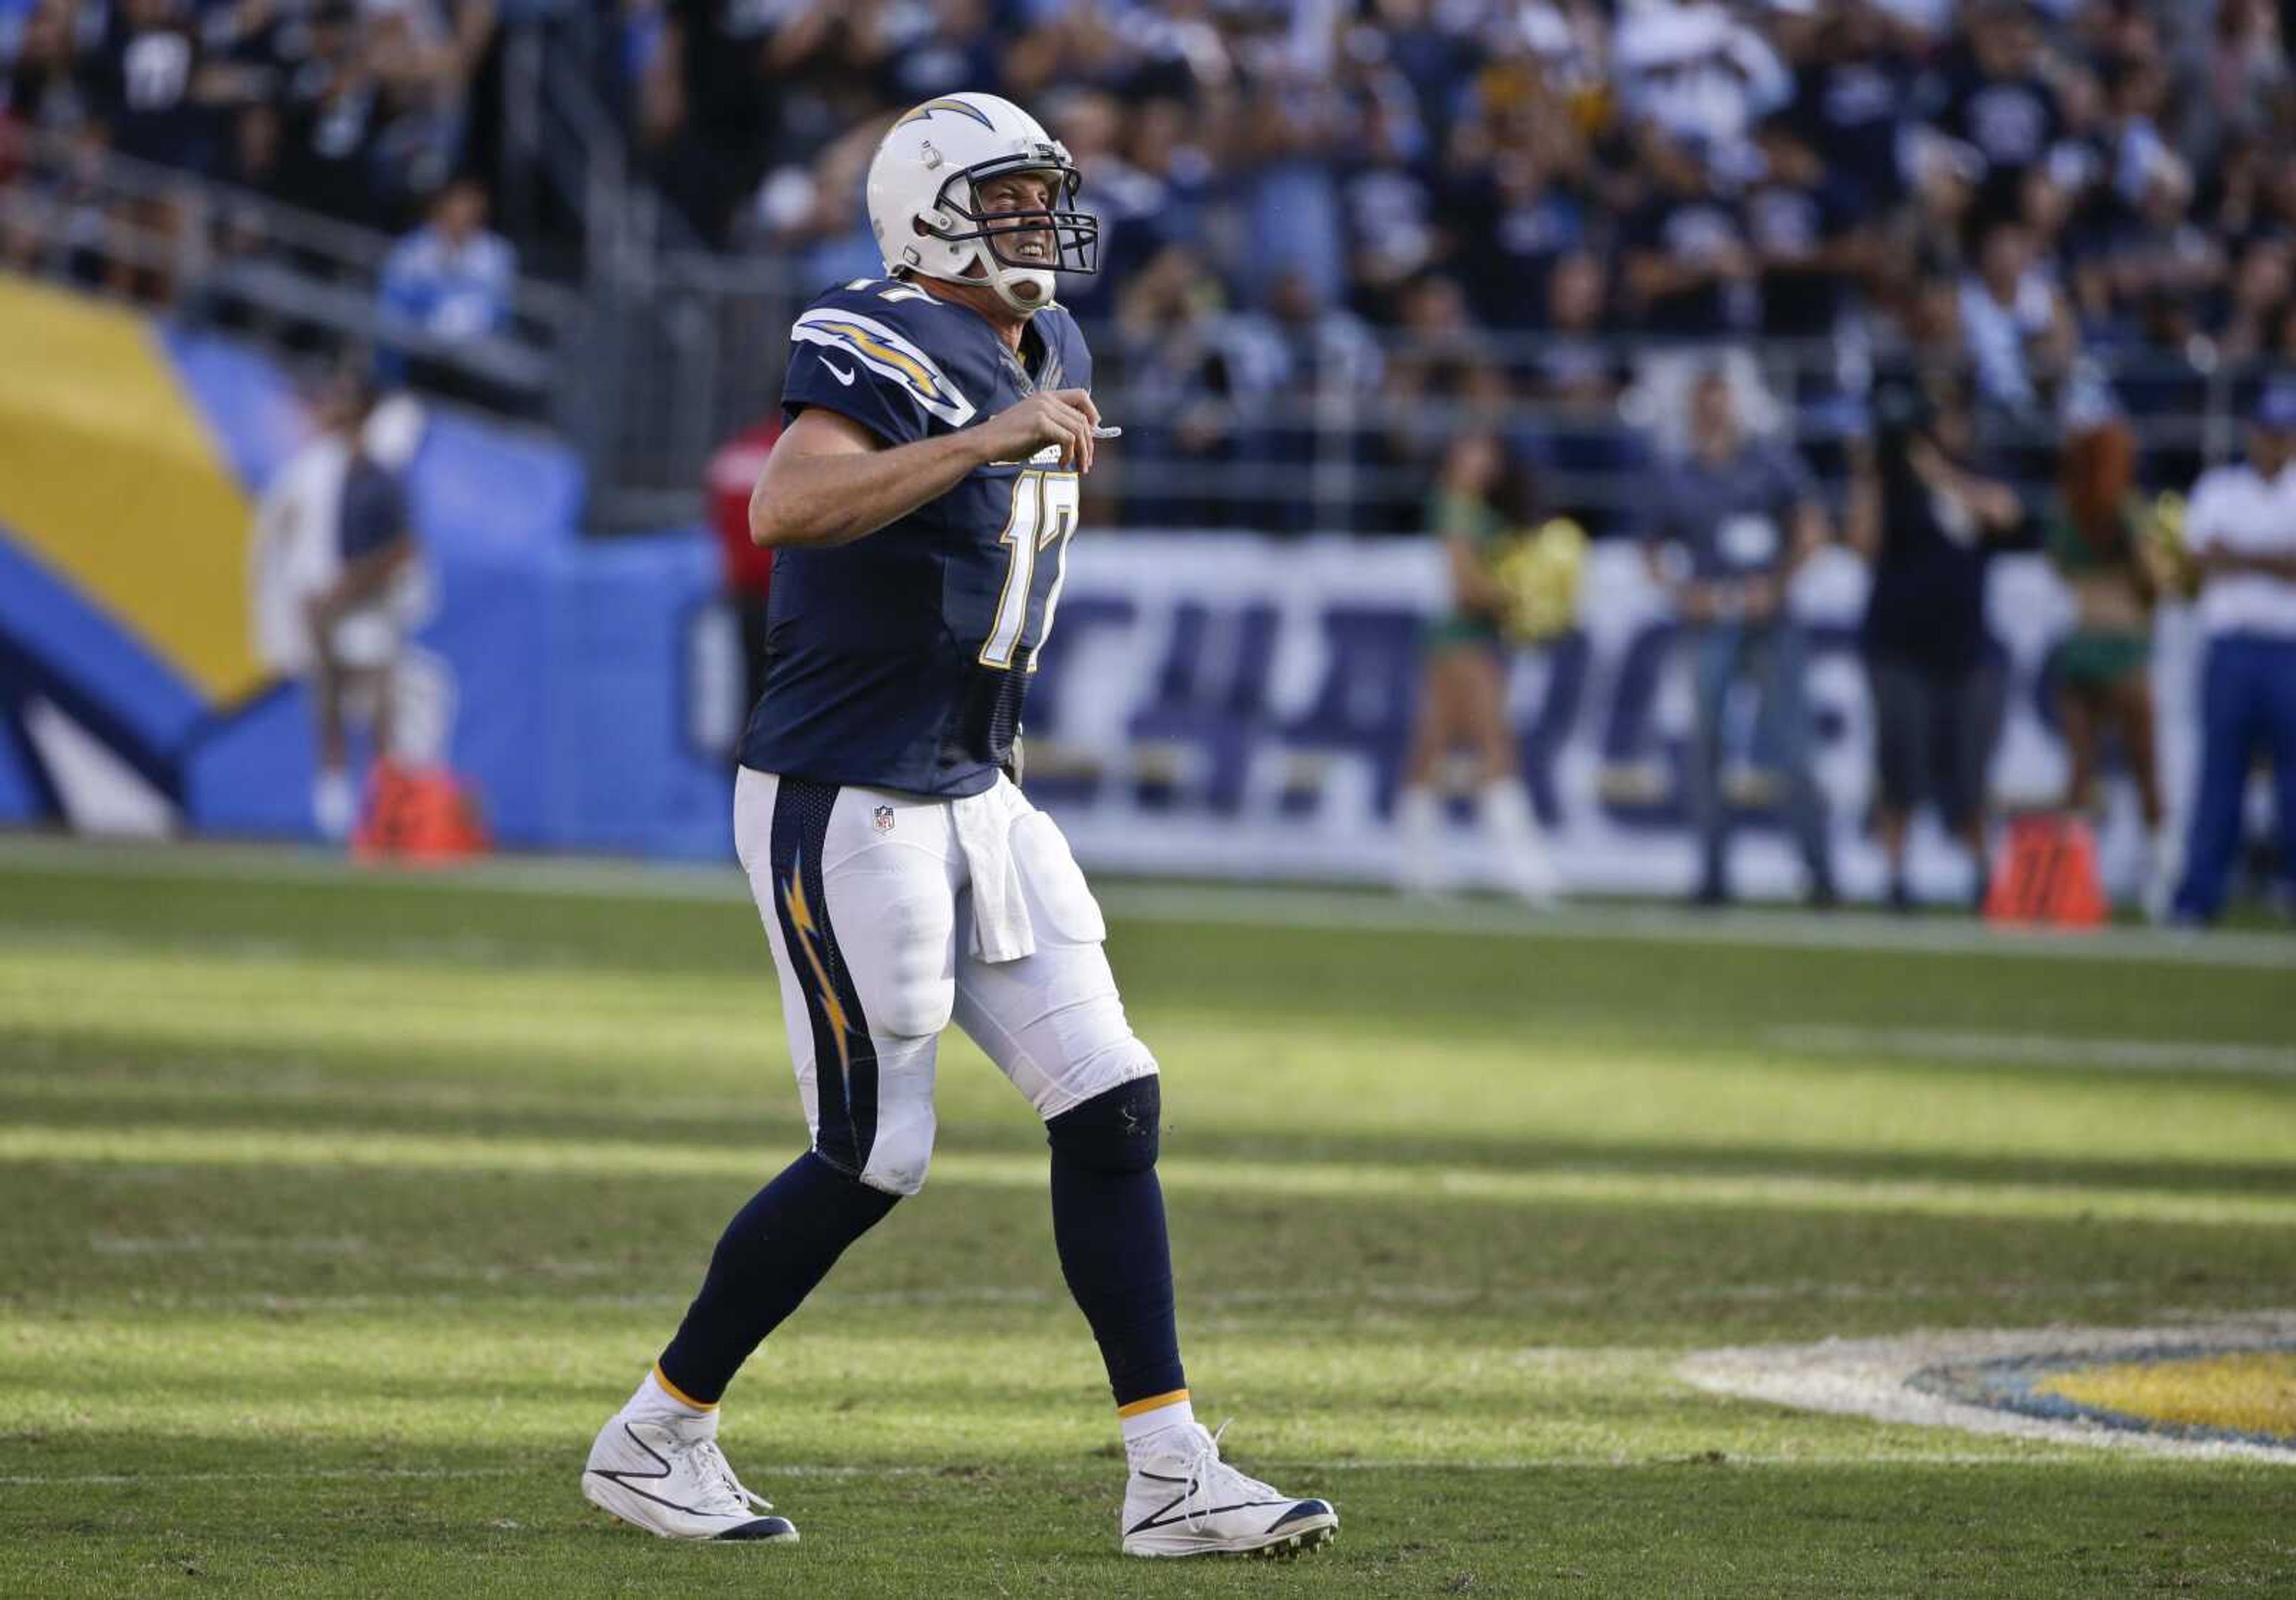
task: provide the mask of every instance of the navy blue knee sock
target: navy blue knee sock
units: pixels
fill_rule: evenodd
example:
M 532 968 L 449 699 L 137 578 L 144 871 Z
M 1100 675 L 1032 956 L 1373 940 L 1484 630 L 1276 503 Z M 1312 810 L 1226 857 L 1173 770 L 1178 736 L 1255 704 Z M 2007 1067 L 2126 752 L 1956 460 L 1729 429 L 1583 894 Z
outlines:
M 796 1309 L 847 1248 L 890 1211 L 898 1197 L 867 1186 L 808 1151 L 761 1190 L 738 1212 L 719 1239 L 703 1284 L 676 1335 L 659 1359 L 662 1374 L 681 1395 L 706 1405 L 718 1401 L 741 1366 L 769 1333 Z
M 1153 1075 L 1118 1087 L 1049 1121 L 1052 1204 L 1055 1240 L 1063 1275 L 1100 1347 L 1118 1407 L 1185 1390 L 1178 1344 L 1169 1249 L 1160 1186 L 1154 1170 L 1161 1112 L 1158 1080 Z

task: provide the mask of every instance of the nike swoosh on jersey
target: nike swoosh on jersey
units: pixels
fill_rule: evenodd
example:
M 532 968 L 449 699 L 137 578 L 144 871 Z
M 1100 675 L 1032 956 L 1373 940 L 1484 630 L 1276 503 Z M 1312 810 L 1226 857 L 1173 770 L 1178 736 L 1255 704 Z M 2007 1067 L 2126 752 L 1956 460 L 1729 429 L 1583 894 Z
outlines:
M 842 385 L 850 386 L 856 382 L 856 373 L 840 369 L 824 359 L 822 364 Z

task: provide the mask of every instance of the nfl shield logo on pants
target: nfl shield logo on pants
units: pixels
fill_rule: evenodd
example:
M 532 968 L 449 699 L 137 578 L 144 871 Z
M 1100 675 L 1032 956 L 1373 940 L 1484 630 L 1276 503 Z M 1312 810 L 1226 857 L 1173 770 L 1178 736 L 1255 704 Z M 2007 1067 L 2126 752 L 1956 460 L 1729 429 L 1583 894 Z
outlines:
M 895 812 L 890 805 L 881 804 L 874 808 L 873 815 L 875 829 L 882 833 L 888 833 L 893 830 L 895 824 Z

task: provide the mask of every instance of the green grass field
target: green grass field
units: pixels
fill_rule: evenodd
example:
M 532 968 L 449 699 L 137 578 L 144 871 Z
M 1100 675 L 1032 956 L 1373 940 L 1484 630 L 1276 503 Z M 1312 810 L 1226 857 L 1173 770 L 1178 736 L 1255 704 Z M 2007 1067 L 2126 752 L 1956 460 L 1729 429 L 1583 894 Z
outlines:
M 1792 1412 L 1696 1392 L 1674 1370 L 1698 1348 L 1937 1327 L 2122 1325 L 2296 1303 L 2296 943 L 1987 948 L 1959 930 L 1752 915 L 1680 931 L 1656 914 L 1597 910 L 1535 925 L 1496 908 L 1399 912 L 1374 898 L 1111 889 L 1111 948 L 1136 1022 L 1166 1070 L 1166 1175 L 1196 1404 L 1243 1465 L 1341 1507 L 1338 1546 L 1294 1566 L 1126 1563 L 1114 1551 L 1121 1472 L 1096 1356 L 1061 1285 L 1046 1216 L 1042 1129 L 994 1070 L 955 1033 L 943 1057 L 943 1143 L 929 1187 L 865 1241 L 734 1387 L 723 1433 L 731 1458 L 804 1530 L 795 1548 L 667 1547 L 591 1513 L 576 1487 L 586 1442 L 671 1331 L 724 1219 L 803 1140 L 761 933 L 734 876 L 504 866 L 471 880 L 379 878 L 283 854 L 120 851 L 0 841 L 0 1592 L 8 1595 L 2125 1595 L 2161 1589 L 2296 1594 L 2296 1470 L 2269 1464 L 2182 1461 Z

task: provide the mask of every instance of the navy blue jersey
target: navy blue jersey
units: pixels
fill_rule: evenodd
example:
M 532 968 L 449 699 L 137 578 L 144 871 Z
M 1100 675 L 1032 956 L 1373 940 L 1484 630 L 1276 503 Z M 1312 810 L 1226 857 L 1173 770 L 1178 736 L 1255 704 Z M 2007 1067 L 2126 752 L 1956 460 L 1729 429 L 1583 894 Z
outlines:
M 966 796 L 988 789 L 1010 758 L 1034 661 L 1052 626 L 1078 507 L 1078 480 L 1049 447 L 1029 462 L 987 465 L 905 517 L 848 546 L 776 553 L 762 691 L 740 748 L 742 764 L 763 772 L 929 795 Z M 974 426 L 1040 389 L 1089 387 L 1090 357 L 1072 317 L 1056 306 L 1035 314 L 1017 356 L 980 314 L 894 280 L 861 280 L 824 294 L 796 320 L 783 398 L 789 417 L 819 406 L 852 418 L 892 447 Z
M 363 454 L 353 455 L 343 480 L 338 511 L 337 543 L 340 558 L 348 564 L 394 545 L 406 535 L 409 524 L 404 491 L 392 473 Z

